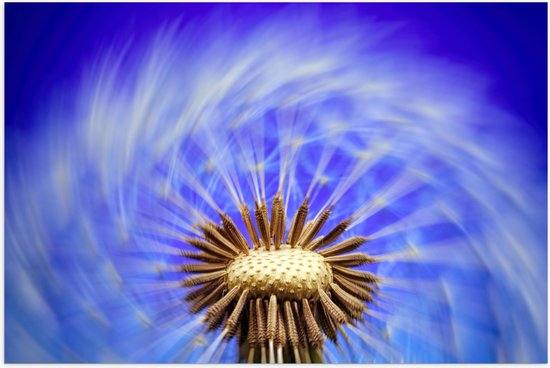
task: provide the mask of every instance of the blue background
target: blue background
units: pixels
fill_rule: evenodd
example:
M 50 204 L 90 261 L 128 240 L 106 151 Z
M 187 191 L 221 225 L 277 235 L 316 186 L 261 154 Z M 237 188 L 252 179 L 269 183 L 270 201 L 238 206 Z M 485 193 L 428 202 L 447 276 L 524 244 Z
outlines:
M 6 114 L 7 134 L 13 129 L 31 129 L 33 113 L 55 89 L 69 84 L 81 75 L 83 66 L 100 51 L 112 43 L 130 36 L 137 42 L 146 38 L 161 25 L 183 15 L 188 19 L 204 16 L 215 9 L 242 22 L 256 23 L 284 4 L 42 4 L 7 3 L 5 7 L 6 63 Z M 374 4 L 352 4 L 358 14 L 380 21 L 402 22 L 403 26 L 391 36 L 394 41 L 422 40 L 421 48 L 426 53 L 461 64 L 489 77 L 492 100 L 500 104 L 546 136 L 547 106 L 547 3 L 516 4 L 512 3 L 494 4 Z M 335 4 L 318 4 L 323 19 L 329 24 L 333 14 L 343 6 Z

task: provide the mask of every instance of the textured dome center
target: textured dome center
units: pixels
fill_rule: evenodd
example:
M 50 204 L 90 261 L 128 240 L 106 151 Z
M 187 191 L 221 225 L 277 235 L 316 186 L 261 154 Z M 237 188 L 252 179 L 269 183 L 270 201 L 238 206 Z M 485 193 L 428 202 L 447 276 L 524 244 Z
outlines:
M 238 286 L 243 290 L 248 288 L 251 295 L 258 297 L 268 297 L 272 294 L 276 295 L 278 299 L 290 299 L 299 300 L 305 298 L 317 299 L 318 295 L 317 290 L 321 288 L 326 291 L 333 280 L 332 272 L 324 257 L 312 251 L 299 248 L 292 248 L 284 243 L 279 249 L 272 249 L 268 251 L 263 248 L 252 250 L 249 255 L 240 255 L 227 267 L 228 277 L 228 289 L 231 290 L 234 286 Z

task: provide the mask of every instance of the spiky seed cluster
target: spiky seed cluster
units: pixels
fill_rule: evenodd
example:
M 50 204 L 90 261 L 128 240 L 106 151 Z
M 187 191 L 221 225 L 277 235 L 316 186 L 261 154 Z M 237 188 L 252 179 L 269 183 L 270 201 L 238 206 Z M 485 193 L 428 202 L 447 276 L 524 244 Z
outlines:
M 277 194 L 272 203 L 270 222 L 266 202 L 256 203 L 254 214 L 258 233 L 253 223 L 250 211 L 245 204 L 241 205 L 241 214 L 252 244 L 252 248 L 229 216 L 220 214 L 222 226 L 211 223 L 202 225 L 203 239 L 185 239 L 201 252 L 182 252 L 184 256 L 201 262 L 181 265 L 182 272 L 198 273 L 182 281 L 184 287 L 197 287 L 184 298 L 192 303 L 191 312 L 197 313 L 206 308 L 205 320 L 210 329 L 216 329 L 223 325 L 224 336 L 229 339 L 237 335 L 244 357 L 249 363 L 260 362 L 321 362 L 325 336 L 337 343 L 337 331 L 342 331 L 342 324 L 353 324 L 355 320 L 361 319 L 367 303 L 372 302 L 379 280 L 374 274 L 349 268 L 375 262 L 375 259 L 363 253 L 350 253 L 368 240 L 364 237 L 352 237 L 332 245 L 350 225 L 350 220 L 343 221 L 325 235 L 317 236 L 330 215 L 332 208 L 328 208 L 315 219 L 306 223 L 309 207 L 307 197 L 298 209 L 293 219 L 285 241 L 286 215 L 281 197 Z

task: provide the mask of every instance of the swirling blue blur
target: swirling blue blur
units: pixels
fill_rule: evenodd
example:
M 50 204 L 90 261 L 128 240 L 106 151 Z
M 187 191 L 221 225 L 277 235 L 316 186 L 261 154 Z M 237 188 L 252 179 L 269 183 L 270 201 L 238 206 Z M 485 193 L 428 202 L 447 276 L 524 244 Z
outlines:
M 279 189 L 291 214 L 309 193 L 313 215 L 335 203 L 334 215 L 327 228 L 354 214 L 349 234 L 372 237 L 361 249 L 380 258 L 380 263 L 363 267 L 382 277 L 380 293 L 363 321 L 346 331 L 350 339 L 337 346 L 327 341 L 323 359 L 328 363 L 476 363 L 483 362 L 538 363 L 547 362 L 547 4 L 76 4 L 7 3 L 6 8 L 5 135 L 5 361 L 12 363 L 158 363 L 235 362 L 238 356 L 235 341 L 224 341 L 212 356 L 205 353 L 218 334 L 207 331 L 183 300 L 180 250 L 190 248 L 181 237 L 198 233 L 196 225 L 224 211 L 240 221 L 237 204 L 265 197 L 270 201 Z

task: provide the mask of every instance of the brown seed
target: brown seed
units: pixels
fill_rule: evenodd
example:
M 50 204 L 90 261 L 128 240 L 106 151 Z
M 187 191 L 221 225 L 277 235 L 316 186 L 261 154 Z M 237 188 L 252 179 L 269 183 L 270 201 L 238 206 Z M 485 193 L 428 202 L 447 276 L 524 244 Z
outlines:
M 355 249 L 356 249 L 369 240 L 369 238 L 358 236 L 352 237 L 345 240 L 326 249 L 319 251 L 319 255 L 320 254 L 326 257 L 332 256 L 336 256 L 343 253 L 346 253 Z
M 267 208 L 264 201 L 262 204 L 256 202 L 255 216 L 256 220 L 257 226 L 259 230 L 263 245 L 264 245 L 268 251 L 270 247 L 270 242 L 271 242 L 269 234 L 269 223 L 267 219 Z
M 254 346 L 258 344 L 258 334 L 257 321 L 255 304 L 255 300 L 251 299 L 249 303 L 249 322 L 248 337 L 248 341 L 250 346 Z
M 208 306 L 212 304 L 217 300 L 218 300 L 222 293 L 225 287 L 225 285 L 221 284 L 219 284 L 215 289 L 208 293 L 203 294 L 203 298 L 202 298 L 195 303 L 191 308 L 191 312 L 196 313 L 200 312 L 203 309 Z
M 321 304 L 329 316 L 334 320 L 339 323 L 347 323 L 347 318 L 345 314 L 331 299 L 325 292 L 325 291 L 319 288 L 319 293 Z
M 280 209 L 282 206 L 282 202 L 281 198 L 279 194 L 277 194 L 274 198 L 272 202 L 271 215 L 270 228 L 270 232 L 273 236 L 275 234 L 278 228 L 278 223 L 280 219 Z
M 235 255 L 226 251 L 226 250 L 220 248 L 216 245 L 200 239 L 187 238 L 183 239 L 188 243 L 196 248 L 204 251 L 211 254 L 222 258 L 227 260 L 235 258 Z
M 332 319 L 322 307 L 318 303 L 316 305 L 318 312 L 318 320 L 321 327 L 328 338 L 335 343 L 337 343 L 337 337 L 336 328 L 335 324 Z
M 346 278 L 338 274 L 334 274 L 333 276 L 336 283 L 342 287 L 345 290 L 359 298 L 368 302 L 372 302 L 373 298 L 371 294 L 375 292 L 373 288 L 366 282 L 363 282 L 355 280 L 353 282 Z
M 227 214 L 220 213 L 220 217 L 222 218 L 222 222 L 225 229 L 228 235 L 230 240 L 240 248 L 245 254 L 249 254 L 249 246 L 245 239 L 232 220 Z
M 340 299 L 343 303 L 347 305 L 353 309 L 358 311 L 362 311 L 366 309 L 364 303 L 359 299 L 353 296 L 348 293 L 335 283 L 331 283 L 330 287 L 334 294 L 336 298 Z
M 226 265 L 222 263 L 223 264 L 215 263 L 211 263 L 207 264 L 185 264 L 179 267 L 182 272 L 195 273 L 203 273 L 215 271 L 224 270 L 226 267 Z
M 315 221 L 307 235 L 302 241 L 302 245 L 309 249 L 309 247 L 308 246 L 315 237 L 319 232 L 329 217 L 332 211 L 333 206 L 330 206 L 330 207 L 321 213 L 321 214 Z
M 332 243 L 344 232 L 345 232 L 351 223 L 351 219 L 346 219 L 348 220 L 345 220 L 340 223 L 327 234 L 324 237 L 322 241 L 317 244 L 315 249 L 322 248 Z M 309 248 L 312 249 L 314 248 Z
M 265 307 L 262 299 L 257 297 L 256 302 L 256 313 L 257 321 L 258 343 L 261 344 L 265 344 L 266 340 L 266 326 Z
M 303 314 L 299 309 L 298 303 L 295 301 L 292 302 L 292 307 L 297 328 L 299 338 L 300 346 L 302 347 L 306 347 L 307 345 L 307 339 L 303 318 L 302 319 Z
M 254 249 L 258 249 L 259 247 L 259 240 L 251 218 L 250 212 L 246 204 L 242 204 L 241 207 L 241 214 L 246 227 L 247 231 L 248 232 L 254 247 Z
M 198 299 L 207 295 L 219 285 L 223 282 L 220 279 L 207 283 L 193 291 L 188 294 L 184 299 L 184 300 L 188 301 L 192 301 Z
M 181 251 L 181 255 L 184 257 L 208 263 L 223 263 L 227 261 L 221 257 L 217 257 L 213 255 L 203 252 L 197 253 L 189 251 Z
M 301 235 L 297 243 L 298 246 L 303 246 L 301 247 L 306 248 L 302 245 L 304 244 L 303 240 L 308 236 L 308 234 L 311 230 L 313 225 L 313 221 L 307 221 L 305 225 Z
M 217 230 L 215 226 L 209 225 L 208 224 L 201 227 L 203 231 L 205 238 L 216 245 L 220 248 L 230 252 L 234 254 L 238 254 L 239 252 L 237 248 L 226 238 Z
M 249 292 L 247 288 L 246 290 L 244 290 L 231 314 L 226 323 L 227 334 L 226 335 L 227 338 L 231 338 L 235 334 L 237 326 L 239 325 L 239 319 L 248 297 Z
M 286 224 L 286 216 L 283 204 L 282 202 L 279 211 L 278 229 L 276 233 L 275 241 L 275 245 L 276 249 L 279 249 L 285 234 Z
M 291 308 L 290 301 L 286 300 L 288 301 L 284 301 L 284 313 L 286 324 L 286 331 L 288 335 L 288 339 L 292 347 L 297 347 L 299 343 L 299 337 L 297 331 L 296 324 Z
M 291 247 L 295 247 L 297 244 L 300 237 L 302 233 L 303 227 L 306 220 L 309 208 L 308 202 L 308 198 L 306 197 L 301 205 L 298 210 L 294 219 L 292 229 L 293 227 L 293 231 L 292 236 L 290 242 Z
M 202 274 L 190 277 L 182 281 L 182 285 L 188 287 L 206 283 L 217 279 L 223 277 L 227 274 L 225 270 L 219 270 L 221 271 L 217 271 L 209 273 Z
M 268 340 L 274 340 L 276 334 L 277 312 L 277 300 L 276 295 L 272 294 L 269 301 L 267 321 L 266 334 Z
M 321 330 L 316 322 L 307 300 L 308 299 L 302 299 L 302 308 L 306 326 L 308 338 L 309 343 L 311 343 L 313 347 L 319 347 L 323 342 L 323 336 Z
M 350 253 L 347 254 L 336 256 L 325 257 L 326 261 L 332 264 L 336 264 L 341 266 L 348 267 L 359 266 L 365 264 L 370 264 L 376 262 L 376 259 L 369 256 L 363 253 Z
M 377 284 L 379 282 L 379 278 L 375 275 L 369 272 L 366 272 L 354 270 L 344 267 L 336 265 L 332 266 L 333 271 L 347 278 L 363 280 L 373 283 Z
M 287 337 L 286 330 L 283 319 L 283 314 L 281 308 L 284 308 L 281 306 L 279 306 L 277 316 L 277 325 L 276 346 L 278 347 L 285 346 L 287 343 Z
M 206 318 L 209 322 L 209 328 L 212 329 L 214 328 L 216 324 L 222 320 L 230 304 L 240 292 L 240 288 L 237 286 L 232 289 L 223 297 L 214 304 L 209 308 L 206 314 Z

